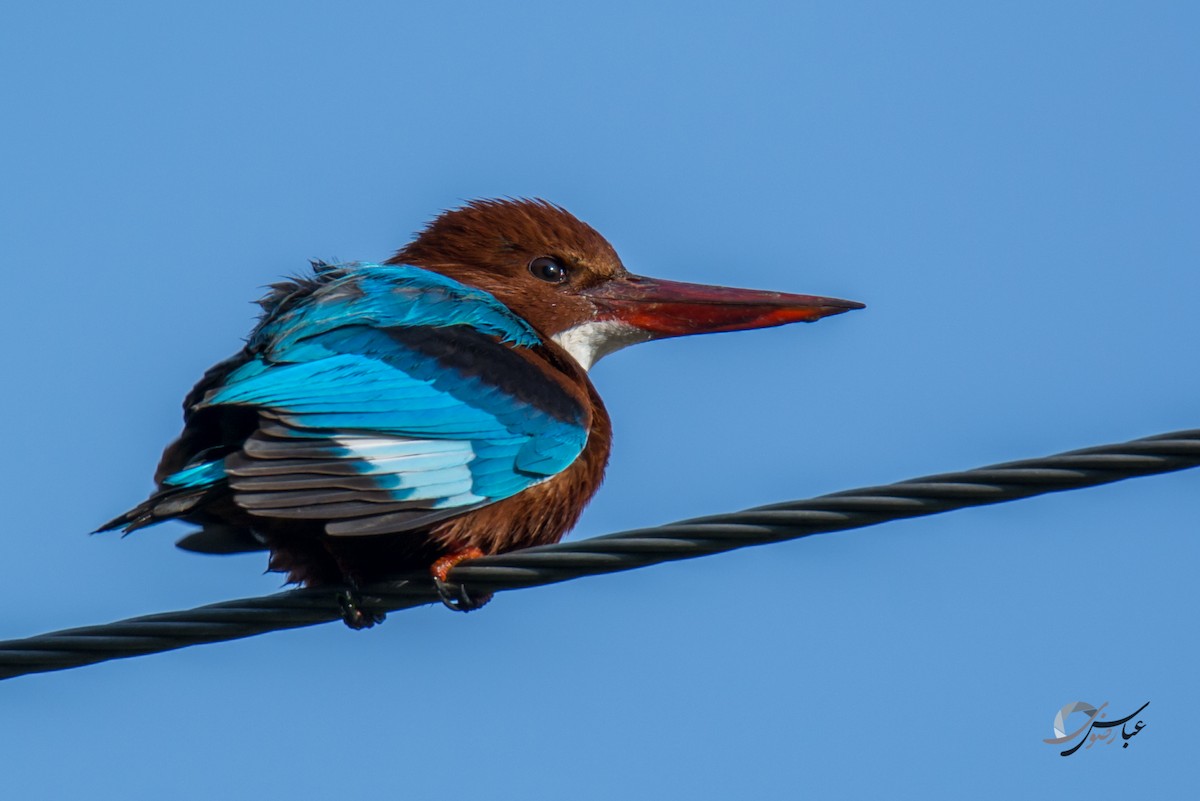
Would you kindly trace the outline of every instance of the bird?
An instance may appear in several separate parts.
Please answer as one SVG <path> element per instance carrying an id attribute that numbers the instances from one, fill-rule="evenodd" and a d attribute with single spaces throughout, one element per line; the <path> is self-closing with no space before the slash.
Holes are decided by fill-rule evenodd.
<path id="1" fill-rule="evenodd" d="M 176 543 L 187 551 L 223 554 L 268 550 L 268 570 L 284 573 L 289 584 L 336 588 L 346 625 L 367 629 L 383 617 L 364 609 L 358 589 L 371 582 L 428 570 L 445 605 L 463 612 L 477 609 L 490 597 L 448 581 L 449 570 L 464 560 L 558 541 L 572 528 L 603 480 L 612 442 L 612 423 L 588 372 L 598 360 L 626 346 L 657 339 L 809 322 L 865 306 L 836 298 L 709 286 L 648 278 L 630 273 L 606 238 L 562 207 L 542 199 L 477 199 L 441 213 L 384 263 L 311 263 L 311 272 L 269 285 L 259 320 L 239 352 L 208 369 L 183 401 L 184 431 L 164 451 L 154 476 L 157 487 L 147 500 L 97 529 L 129 532 L 173 518 L 200 527 Z"/>

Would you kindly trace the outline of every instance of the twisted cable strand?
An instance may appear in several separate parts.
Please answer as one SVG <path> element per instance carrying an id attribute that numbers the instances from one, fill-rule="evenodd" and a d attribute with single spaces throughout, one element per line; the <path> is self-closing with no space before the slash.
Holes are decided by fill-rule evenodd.
<path id="1" fill-rule="evenodd" d="M 459 565 L 450 574 L 451 580 L 492 592 L 542 585 L 830 532 L 1097 485 L 1200 466 L 1200 430 L 1187 430 L 1116 444 L 852 490 L 745 510 L 479 558 Z M 223 602 L 190 610 L 149 615 L 103 625 L 70 629 L 0 643 L 0 679 L 73 667 L 340 620 L 342 614 L 333 589 L 299 589 L 261 597 Z M 434 602 L 439 599 L 428 576 L 412 576 L 363 588 L 363 606 L 366 611 L 390 612 Z"/>

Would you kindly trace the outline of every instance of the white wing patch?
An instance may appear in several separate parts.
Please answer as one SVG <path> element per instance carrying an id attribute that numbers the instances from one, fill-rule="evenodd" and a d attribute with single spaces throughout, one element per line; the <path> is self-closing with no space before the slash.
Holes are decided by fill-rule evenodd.
<path id="1" fill-rule="evenodd" d="M 457 440 L 414 439 L 399 437 L 356 436 L 344 434 L 333 438 L 334 442 L 346 451 L 346 456 L 359 460 L 363 473 L 375 476 L 383 489 L 409 490 L 404 500 L 438 500 L 434 508 L 464 506 L 487 500 L 471 492 L 473 479 L 469 464 L 477 458 L 470 442 Z"/>

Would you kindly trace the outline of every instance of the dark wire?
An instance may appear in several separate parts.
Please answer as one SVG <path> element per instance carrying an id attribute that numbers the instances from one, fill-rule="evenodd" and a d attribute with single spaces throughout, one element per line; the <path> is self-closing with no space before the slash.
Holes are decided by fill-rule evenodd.
<path id="1" fill-rule="evenodd" d="M 494 592 L 535 586 L 841 530 L 1091 486 L 1200 466 L 1200 430 L 1187 430 L 1116 444 L 860 489 L 576 541 L 534 548 L 462 562 L 448 578 L 474 589 Z M 343 617 L 334 588 L 296 590 L 115 622 L 0 642 L 0 678 L 57 670 L 339 620 Z M 364 610 L 389 613 L 439 600 L 430 578 L 423 575 L 367 586 L 362 591 Z"/>

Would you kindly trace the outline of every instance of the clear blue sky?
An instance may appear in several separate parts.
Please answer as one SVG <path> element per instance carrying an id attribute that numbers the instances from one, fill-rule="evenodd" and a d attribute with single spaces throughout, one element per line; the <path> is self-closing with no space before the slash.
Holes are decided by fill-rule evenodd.
<path id="1" fill-rule="evenodd" d="M 563 204 L 609 237 L 632 270 L 655 276 L 840 296 L 867 302 L 869 309 L 808 326 L 650 344 L 611 356 L 592 373 L 617 424 L 610 476 L 575 537 L 1200 425 L 1200 374 L 1193 363 L 1200 324 L 1200 14 L 1192 3 L 787 3 L 780 4 L 359 3 L 12 4 L 0 14 L 0 232 L 4 255 L 4 529 L 0 544 L 0 638 L 276 591 L 260 556 L 202 558 L 173 548 L 184 527 L 169 524 L 124 539 L 85 533 L 144 497 L 161 448 L 179 430 L 181 397 L 207 366 L 240 346 L 262 286 L 315 258 L 383 259 L 438 210 L 475 196 L 542 196 Z M 1083 798 L 1180 795 L 1193 789 L 1199 474 L 1184 473 L 503 595 L 470 617 L 425 607 L 362 634 L 334 625 L 0 683 L 0 760 L 6 797 L 29 799 L 444 797 L 611 799 L 773 797 Z M 1077 699 L 1129 712 L 1148 700 L 1146 727 L 1130 747 L 1061 758 L 1046 744 L 1055 710 Z"/>

